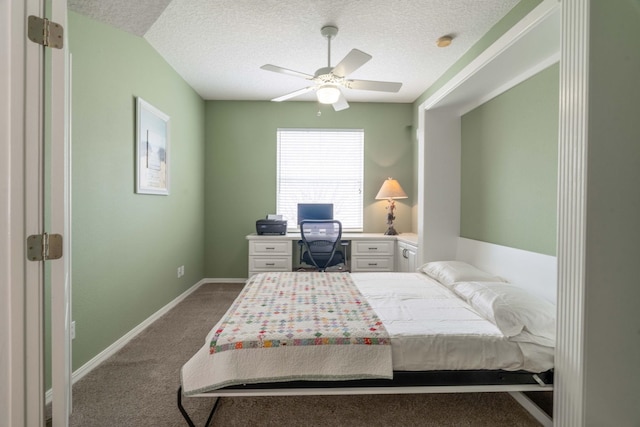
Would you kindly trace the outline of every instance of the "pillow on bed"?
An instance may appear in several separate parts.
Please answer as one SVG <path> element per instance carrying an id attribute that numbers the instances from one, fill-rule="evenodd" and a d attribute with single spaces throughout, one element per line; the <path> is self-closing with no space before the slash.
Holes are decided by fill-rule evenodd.
<path id="1" fill-rule="evenodd" d="M 433 261 L 425 264 L 418 269 L 444 285 L 450 287 L 457 282 L 476 281 L 499 282 L 505 282 L 502 278 L 492 275 L 477 268 L 463 261 Z"/>
<path id="2" fill-rule="evenodd" d="M 495 323 L 504 335 L 508 337 L 515 337 L 523 332 L 527 332 L 535 337 L 541 337 L 546 344 L 555 342 L 556 332 L 556 307 L 552 303 L 534 295 L 519 287 L 501 282 L 497 283 L 485 282 L 464 282 L 453 285 L 453 291 L 464 299 L 482 316 Z"/>

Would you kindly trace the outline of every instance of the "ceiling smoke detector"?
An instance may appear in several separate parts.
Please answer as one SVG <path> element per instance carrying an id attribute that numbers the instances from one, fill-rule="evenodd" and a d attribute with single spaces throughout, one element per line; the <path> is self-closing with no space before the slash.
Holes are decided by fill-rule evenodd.
<path id="1" fill-rule="evenodd" d="M 437 39 L 436 44 L 439 47 L 446 47 L 450 45 L 452 43 L 453 37 L 449 35 L 445 35 Z"/>

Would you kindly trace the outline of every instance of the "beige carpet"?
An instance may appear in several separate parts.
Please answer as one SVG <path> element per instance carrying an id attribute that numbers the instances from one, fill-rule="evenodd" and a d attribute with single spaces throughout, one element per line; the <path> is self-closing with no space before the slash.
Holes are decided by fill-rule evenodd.
<path id="1" fill-rule="evenodd" d="M 208 284 L 201 287 L 133 340 L 117 353 L 76 383 L 73 388 L 73 411 L 70 424 L 77 427 L 106 426 L 181 426 L 186 425 L 176 406 L 176 392 L 179 385 L 179 369 L 204 342 L 206 334 L 227 309 L 242 287 L 238 284 Z M 503 393 L 468 394 L 439 394 L 356 396 L 223 398 L 213 420 L 212 426 L 515 426 L 538 426 L 537 422 L 507 394 Z M 214 399 L 202 398 L 184 398 L 184 405 L 198 427 L 204 425 Z"/>

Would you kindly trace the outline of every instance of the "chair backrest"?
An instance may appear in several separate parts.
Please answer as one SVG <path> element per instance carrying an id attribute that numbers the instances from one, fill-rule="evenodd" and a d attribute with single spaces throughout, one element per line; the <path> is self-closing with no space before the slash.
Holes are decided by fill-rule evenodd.
<path id="1" fill-rule="evenodd" d="M 340 245 L 342 232 L 342 226 L 340 221 L 336 220 L 304 220 L 300 222 L 301 237 L 304 247 L 308 253 L 310 259 L 315 266 L 322 271 L 327 267 L 331 265 L 331 262 L 337 260 L 336 253 L 336 248 Z M 339 257 L 341 262 L 343 257 Z"/>

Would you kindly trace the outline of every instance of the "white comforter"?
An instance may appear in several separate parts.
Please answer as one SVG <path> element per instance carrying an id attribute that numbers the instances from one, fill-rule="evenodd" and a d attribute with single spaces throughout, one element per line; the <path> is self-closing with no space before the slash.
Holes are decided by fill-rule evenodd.
<path id="1" fill-rule="evenodd" d="M 384 324 L 391 338 L 393 370 L 464 370 L 487 369 L 522 370 L 541 372 L 552 368 L 554 349 L 526 342 L 516 342 L 506 338 L 494 324 L 477 314 L 468 304 L 442 285 L 421 273 L 352 273 L 352 278 Z"/>

